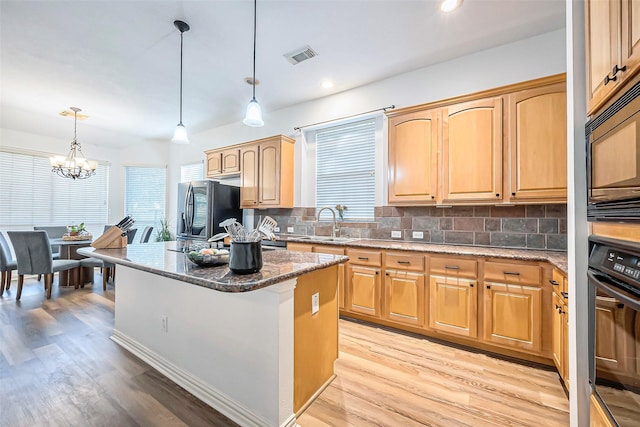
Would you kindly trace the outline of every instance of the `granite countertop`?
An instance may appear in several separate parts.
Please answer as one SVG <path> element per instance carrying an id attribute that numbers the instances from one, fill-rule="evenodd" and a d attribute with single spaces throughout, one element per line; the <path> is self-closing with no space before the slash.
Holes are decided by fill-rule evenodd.
<path id="1" fill-rule="evenodd" d="M 161 242 L 157 243 L 134 244 L 120 249 L 99 249 L 88 247 L 78 249 L 78 253 L 87 256 L 95 257 L 111 263 L 122 265 L 170 278 L 224 292 L 245 292 L 262 288 L 346 261 L 349 259 L 344 256 L 313 253 L 291 252 L 284 250 L 263 251 L 263 267 L 259 273 L 240 275 L 232 273 L 226 265 L 215 267 L 201 267 L 189 261 L 184 253 L 176 251 L 176 242 Z"/>
<path id="2" fill-rule="evenodd" d="M 494 258 L 499 258 L 528 261 L 547 261 L 567 275 L 568 269 L 567 253 L 562 251 L 551 251 L 528 249 L 506 248 L 479 246 L 424 243 L 405 241 L 396 241 L 369 239 L 347 238 L 332 241 L 322 236 L 311 236 L 289 235 L 282 234 L 277 237 L 279 240 L 302 243 L 343 246 L 347 247 L 422 252 L 440 254 L 475 256 Z"/>

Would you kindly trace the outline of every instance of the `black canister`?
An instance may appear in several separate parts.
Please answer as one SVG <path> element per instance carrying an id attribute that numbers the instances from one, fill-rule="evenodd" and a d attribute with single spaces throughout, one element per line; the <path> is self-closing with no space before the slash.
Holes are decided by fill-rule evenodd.
<path id="1" fill-rule="evenodd" d="M 231 242 L 230 253 L 229 267 L 232 272 L 238 274 L 249 274 L 259 272 L 263 266 L 261 241 L 255 242 Z"/>

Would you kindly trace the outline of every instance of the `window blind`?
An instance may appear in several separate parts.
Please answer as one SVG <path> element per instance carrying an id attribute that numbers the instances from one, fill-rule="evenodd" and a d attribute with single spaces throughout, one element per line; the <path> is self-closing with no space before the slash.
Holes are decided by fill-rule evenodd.
<path id="1" fill-rule="evenodd" d="M 125 215 L 130 215 L 135 221 L 134 228 L 138 229 L 138 237 L 142 232 L 145 226 L 152 226 L 156 231 L 160 225 L 160 219 L 165 218 L 166 210 L 166 167 L 147 167 L 125 166 Z"/>
<path id="2" fill-rule="evenodd" d="M 199 181 L 204 179 L 204 169 L 202 161 L 197 163 L 187 164 L 181 166 L 181 182 Z"/>
<path id="3" fill-rule="evenodd" d="M 0 151 L 0 227 L 7 229 L 27 229 L 34 226 L 69 225 L 84 222 L 87 229 L 93 233 L 102 234 L 101 227 L 108 221 L 108 197 L 109 165 L 98 164 L 95 175 L 87 179 L 73 180 L 61 177 L 51 172 L 50 160 L 42 154 L 34 154 Z"/>
<path id="4" fill-rule="evenodd" d="M 360 220 L 370 220 L 374 219 L 375 189 L 375 118 L 323 129 L 316 130 L 316 207 L 320 208 L 325 206 L 334 207 L 339 204 L 349 207 L 344 213 L 345 219 Z"/>

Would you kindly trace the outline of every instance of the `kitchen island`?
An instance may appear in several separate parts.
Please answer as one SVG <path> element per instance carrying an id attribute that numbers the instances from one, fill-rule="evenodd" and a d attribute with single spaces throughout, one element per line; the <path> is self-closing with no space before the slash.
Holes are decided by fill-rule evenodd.
<path id="1" fill-rule="evenodd" d="M 182 252 L 177 251 L 175 242 L 133 245 L 120 249 L 81 248 L 79 254 L 95 257 L 118 265 L 115 302 L 115 323 L 112 339 L 203 401 L 242 426 L 295 426 L 297 417 L 334 377 L 333 365 L 337 355 L 337 325 L 338 315 L 337 296 L 338 264 L 346 261 L 347 257 L 321 254 L 284 251 L 264 251 L 263 257 L 264 266 L 259 273 L 244 275 L 232 274 L 227 266 L 203 268 L 191 263 Z M 317 308 L 313 307 L 312 300 L 317 293 Z"/>

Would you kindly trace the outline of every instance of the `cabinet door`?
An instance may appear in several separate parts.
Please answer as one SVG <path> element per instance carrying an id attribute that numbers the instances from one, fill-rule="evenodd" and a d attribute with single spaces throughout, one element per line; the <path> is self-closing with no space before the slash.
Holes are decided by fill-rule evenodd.
<path id="1" fill-rule="evenodd" d="M 539 353 L 541 349 L 541 289 L 519 285 L 485 282 L 484 294 L 485 298 L 485 340 L 497 344 Z"/>
<path id="2" fill-rule="evenodd" d="M 241 208 L 256 208 L 258 204 L 258 156 L 259 150 L 257 145 L 242 148 L 240 153 L 241 173 L 241 180 L 240 199 Z"/>
<path id="3" fill-rule="evenodd" d="M 206 174 L 207 177 L 214 177 L 219 175 L 222 173 L 221 152 L 213 152 L 211 153 L 207 153 Z"/>
<path id="4" fill-rule="evenodd" d="M 568 306 L 564 304 L 563 308 L 562 319 L 563 336 L 562 347 L 563 372 L 560 372 L 566 386 L 569 390 L 569 327 L 568 318 L 569 320 Z"/>
<path id="5" fill-rule="evenodd" d="M 380 317 L 380 269 L 354 265 L 348 267 L 348 289 L 347 310 L 353 312 L 368 315 L 374 317 Z"/>
<path id="6" fill-rule="evenodd" d="M 613 423 L 609 419 L 601 405 L 597 399 L 594 394 L 591 394 L 590 401 L 590 427 L 613 427 Z"/>
<path id="7" fill-rule="evenodd" d="M 422 326 L 424 322 L 425 305 L 424 304 L 424 289 L 425 275 L 421 273 L 395 270 L 385 271 L 385 316 L 388 320 L 414 326 Z"/>
<path id="8" fill-rule="evenodd" d="M 280 202 L 280 141 L 275 141 L 260 144 L 259 173 L 259 204 L 266 206 L 278 206 Z"/>
<path id="9" fill-rule="evenodd" d="M 498 97 L 455 105 L 444 109 L 443 116 L 443 173 L 444 177 L 443 188 L 443 202 L 468 201 L 502 201 L 502 98 Z"/>
<path id="10" fill-rule="evenodd" d="M 561 376 L 563 376 L 565 363 L 563 347 L 565 338 L 564 335 L 564 324 L 563 307 L 564 305 L 561 298 L 554 292 L 552 296 L 552 358 L 557 369 Z"/>
<path id="11" fill-rule="evenodd" d="M 620 12 L 620 0 L 587 0 L 585 10 L 586 17 L 587 92 L 588 114 L 593 113 L 613 92 L 620 79 L 616 76 L 616 80 L 605 80 L 611 73 L 614 66 L 620 63 L 620 51 L 618 41 L 620 30 L 619 16 Z"/>
<path id="12" fill-rule="evenodd" d="M 565 83 L 517 92 L 508 96 L 508 111 L 509 123 L 507 133 L 510 166 L 509 193 L 506 197 L 514 201 L 534 199 L 540 202 L 566 200 L 567 183 L 566 126 L 566 96 Z"/>
<path id="13" fill-rule="evenodd" d="M 222 151 L 221 156 L 221 165 L 222 173 L 227 174 L 237 173 L 240 172 L 240 149 L 230 149 Z"/>
<path id="14" fill-rule="evenodd" d="M 430 276 L 429 297 L 430 304 L 429 311 L 429 327 L 438 331 L 473 338 L 477 338 L 477 281 L 447 276 L 435 276 Z"/>
<path id="15" fill-rule="evenodd" d="M 431 110 L 394 117 L 389 120 L 389 129 L 388 142 L 389 146 L 388 195 L 389 204 L 419 203 L 424 204 L 435 203 L 437 183 L 437 161 L 438 125 L 437 115 L 439 110 Z"/>

